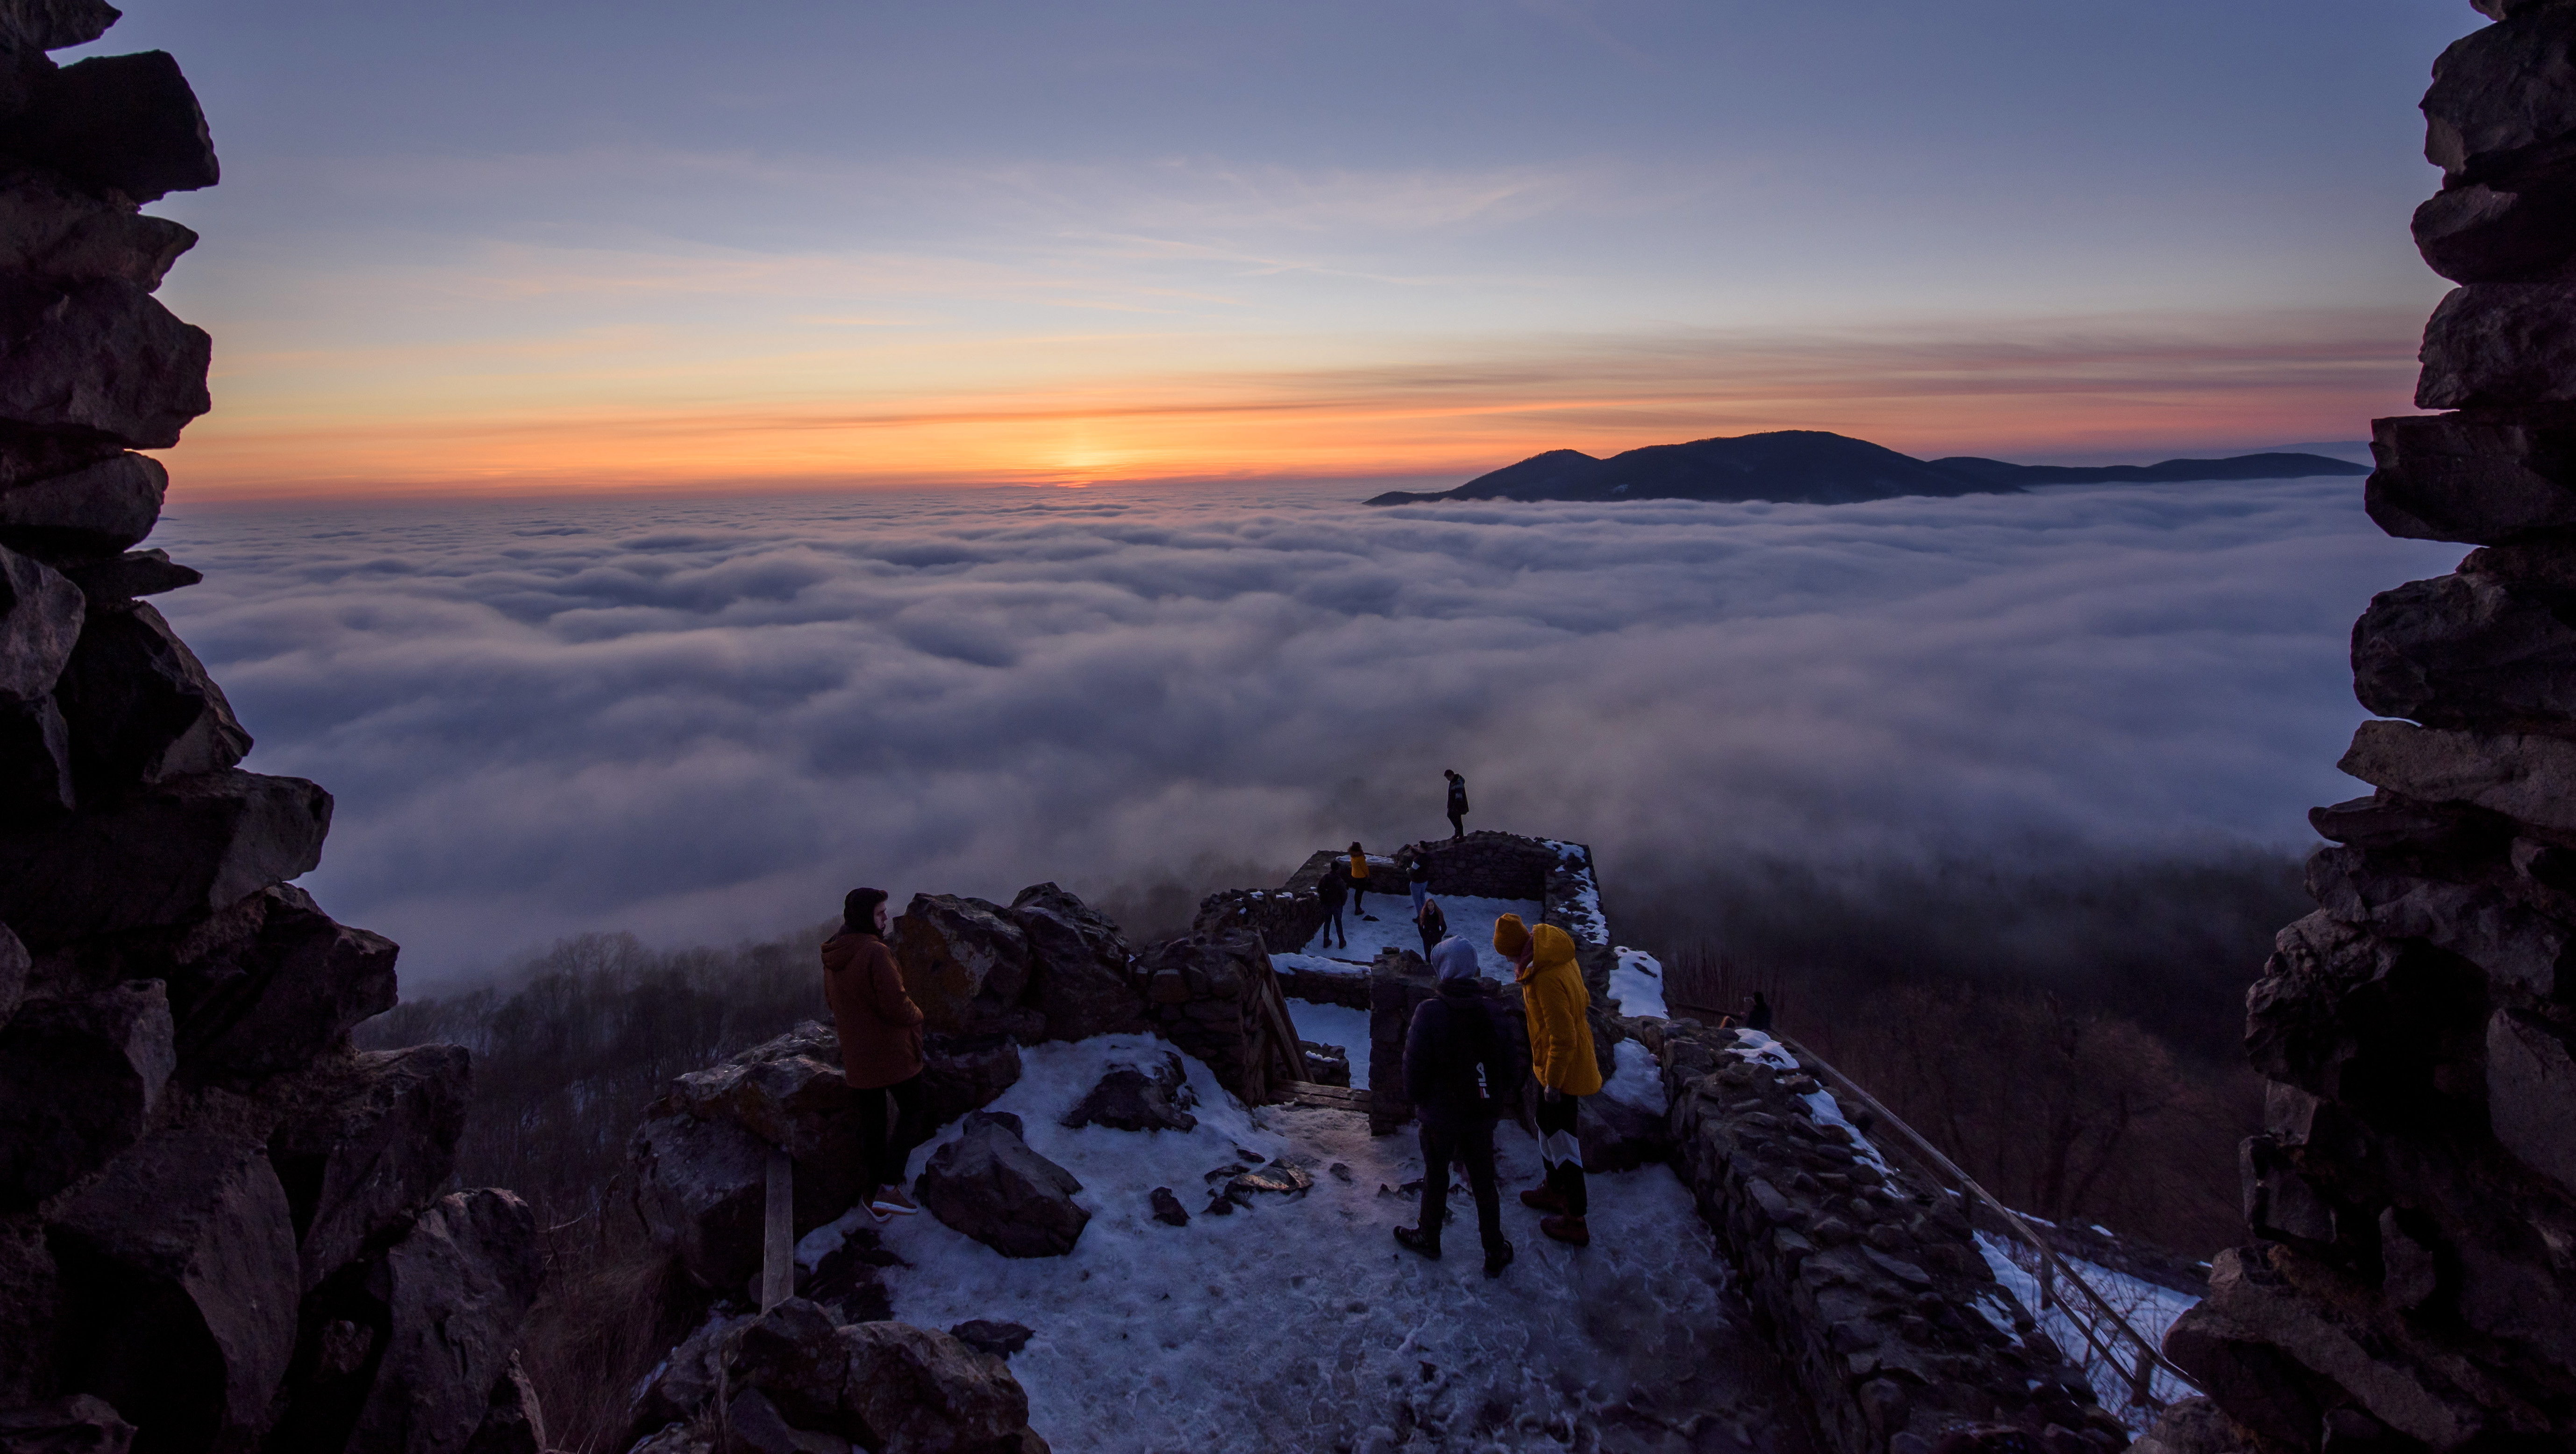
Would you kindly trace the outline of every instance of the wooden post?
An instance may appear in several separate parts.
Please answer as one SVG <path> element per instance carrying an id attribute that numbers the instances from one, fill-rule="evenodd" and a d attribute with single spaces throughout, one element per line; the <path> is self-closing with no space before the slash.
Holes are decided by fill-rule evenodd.
<path id="1" fill-rule="evenodd" d="M 792 1232 L 793 1162 L 783 1149 L 771 1148 L 768 1157 L 764 1214 L 764 1256 L 759 1301 L 760 1308 L 764 1313 L 793 1294 L 794 1285 L 793 1238 Z"/>

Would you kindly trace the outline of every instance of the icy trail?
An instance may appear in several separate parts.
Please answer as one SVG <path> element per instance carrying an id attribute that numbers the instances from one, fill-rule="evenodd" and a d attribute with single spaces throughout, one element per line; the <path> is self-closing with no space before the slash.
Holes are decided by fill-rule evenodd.
<path id="1" fill-rule="evenodd" d="M 1411 1221 L 1416 1199 L 1393 1191 L 1422 1175 L 1412 1133 L 1372 1139 L 1358 1114 L 1239 1106 L 1193 1061 L 1187 1062 L 1201 1124 L 1192 1133 L 1062 1129 L 1056 1120 L 1112 1061 L 1167 1048 L 1135 1037 L 1032 1047 L 1023 1077 L 993 1108 L 1022 1116 L 1031 1146 L 1080 1177 L 1093 1219 L 1069 1256 L 1012 1261 L 924 1216 L 896 1219 L 886 1244 L 913 1265 L 889 1271 L 895 1318 L 940 1329 L 973 1317 L 1020 1322 L 1036 1333 L 1011 1364 L 1030 1395 L 1032 1424 L 1059 1449 L 1092 1451 L 1456 1449 L 1800 1452 L 1808 1447 L 1782 1372 L 1751 1334 L 1730 1276 L 1680 1182 L 1662 1166 L 1592 1179 L 1594 1245 L 1579 1252 L 1545 1240 L 1512 1193 L 1537 1179 L 1535 1142 L 1508 1124 L 1500 1133 L 1507 1229 L 1520 1258 L 1498 1281 L 1481 1276 L 1469 1197 L 1456 1191 L 1448 1259 L 1433 1264 L 1394 1246 L 1390 1229 Z M 1238 1162 L 1237 1147 L 1307 1168 L 1314 1190 L 1210 1217 L 1204 1173 Z M 1148 1194 L 1168 1185 L 1194 1215 L 1184 1229 L 1151 1221 Z M 825 1227 L 799 1246 L 810 1262 L 842 1235 Z"/>

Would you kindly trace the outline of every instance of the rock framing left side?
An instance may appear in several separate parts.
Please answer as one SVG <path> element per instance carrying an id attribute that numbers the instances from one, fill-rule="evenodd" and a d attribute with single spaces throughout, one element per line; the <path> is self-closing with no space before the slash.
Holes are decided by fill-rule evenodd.
<path id="1" fill-rule="evenodd" d="M 467 1053 L 451 1045 L 356 1054 L 349 1029 L 395 1003 L 395 944 L 334 922 L 290 881 L 318 864 L 332 799 L 315 783 L 239 771 L 251 742 L 219 688 L 147 598 L 200 579 L 143 543 L 157 521 L 168 476 L 150 456 L 208 408 L 209 339 L 152 296 L 195 234 L 140 207 L 219 177 L 208 125 L 175 59 L 159 51 L 56 64 L 46 53 L 98 39 L 119 16 L 100 0 L 0 0 L 0 1447 L 114 1451 L 526 1451 L 542 1448 L 542 1421 L 514 1354 L 541 1272 L 534 1224 L 518 1197 L 489 1188 L 446 1194 L 470 1089 Z"/>

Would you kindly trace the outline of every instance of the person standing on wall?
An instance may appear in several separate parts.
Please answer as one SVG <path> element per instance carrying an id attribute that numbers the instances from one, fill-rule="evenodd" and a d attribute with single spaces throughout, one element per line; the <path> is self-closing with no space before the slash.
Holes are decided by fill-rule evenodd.
<path id="1" fill-rule="evenodd" d="M 1534 1072 L 1541 1091 L 1536 1120 L 1546 1169 L 1543 1185 L 1520 1193 L 1523 1204 L 1550 1214 L 1541 1218 L 1541 1231 L 1553 1239 L 1579 1247 L 1589 1244 L 1587 1190 L 1577 1134 L 1579 1100 L 1603 1087 L 1587 1018 L 1589 995 L 1577 966 L 1574 942 L 1560 927 L 1543 923 L 1531 930 L 1515 915 L 1505 914 L 1496 921 L 1493 941 L 1496 951 L 1514 962 L 1524 999 Z"/>
<path id="2" fill-rule="evenodd" d="M 1348 948 L 1347 932 L 1342 915 L 1349 888 L 1340 861 L 1334 860 L 1328 863 L 1316 889 L 1325 920 L 1321 937 L 1324 947 L 1332 947 L 1335 934 L 1339 934 L 1342 947 Z"/>
<path id="3" fill-rule="evenodd" d="M 1449 935 L 1444 913 L 1436 900 L 1425 898 L 1418 902 L 1416 919 L 1426 962 L 1436 944 Z"/>
<path id="4" fill-rule="evenodd" d="M 864 1190 L 860 1203 L 877 1220 L 920 1210 L 904 1190 L 910 1153 L 924 1137 L 923 1059 L 923 1012 L 908 994 L 884 936 L 890 927 L 886 892 L 862 886 L 846 894 L 842 929 L 821 947 L 827 1002 L 833 1015 L 848 1085 L 858 1093 Z"/>
<path id="5" fill-rule="evenodd" d="M 1744 1020 L 1745 1028 L 1765 1033 L 1771 1032 L 1773 1021 L 1773 1011 L 1764 992 L 1756 991 L 1752 998 L 1752 1004 Z"/>
<path id="6" fill-rule="evenodd" d="M 1453 826 L 1453 842 L 1464 837 L 1463 819 L 1470 810 L 1464 778 L 1453 769 L 1444 769 L 1444 775 L 1447 780 L 1447 792 L 1446 815 Z"/>
<path id="7" fill-rule="evenodd" d="M 1374 922 L 1374 917 L 1366 914 L 1364 908 L 1364 896 L 1370 885 L 1370 871 L 1366 855 L 1360 842 L 1354 841 L 1349 848 L 1349 874 L 1351 894 L 1351 910 L 1356 919 Z"/>
<path id="8" fill-rule="evenodd" d="M 1418 1226 L 1394 1228 L 1395 1241 L 1406 1248 L 1438 1261 L 1451 1163 L 1463 1162 L 1477 1213 L 1486 1277 L 1498 1277 L 1515 1255 L 1502 1230 L 1493 1137 L 1502 1104 L 1518 1089 L 1508 1042 L 1480 985 L 1475 950 L 1466 941 L 1450 936 L 1432 948 L 1431 956 L 1437 975 L 1437 993 L 1416 1007 L 1408 1028 L 1402 1065 L 1405 1092 L 1416 1108 L 1424 1169 Z"/>

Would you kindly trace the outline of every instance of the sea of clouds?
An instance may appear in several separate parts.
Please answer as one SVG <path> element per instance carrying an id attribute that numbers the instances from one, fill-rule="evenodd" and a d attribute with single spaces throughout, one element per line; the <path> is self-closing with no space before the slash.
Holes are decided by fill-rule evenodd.
<path id="1" fill-rule="evenodd" d="M 407 985 L 434 990 L 564 933 L 626 929 L 658 942 L 717 942 L 827 919 L 849 885 L 1003 897 L 1041 878 L 1102 897 L 1274 882 L 1314 847 L 1444 834 L 1442 767 L 1467 774 L 1480 826 L 1590 841 L 1615 893 L 1672 893 L 1758 857 L 1838 865 L 2300 848 L 2306 807 L 2362 791 L 2331 767 L 2357 720 L 2345 657 L 2348 626 L 2373 591 L 2450 568 L 2459 548 L 2387 540 L 2362 516 L 2355 479 L 2121 487 L 1836 506 L 1679 504 L 1359 506 L 1349 483 L 175 510 L 156 539 L 209 580 L 161 601 L 260 742 L 249 767 L 320 780 L 339 800 L 324 865 L 305 881 L 337 916 L 402 940 Z"/>

